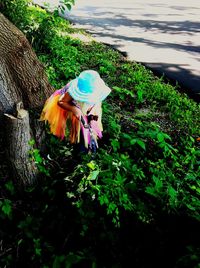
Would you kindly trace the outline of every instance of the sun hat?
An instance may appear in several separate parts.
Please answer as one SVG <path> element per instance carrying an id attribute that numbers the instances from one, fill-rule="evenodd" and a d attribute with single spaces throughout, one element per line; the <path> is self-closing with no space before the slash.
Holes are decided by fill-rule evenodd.
<path id="1" fill-rule="evenodd" d="M 82 72 L 81 72 L 79 76 L 75 79 L 72 80 L 69 84 L 68 92 L 73 99 L 77 101 L 84 102 L 91 104 L 95 104 L 102 101 L 108 96 L 111 91 L 111 90 L 105 83 L 97 72 L 93 70 L 87 70 Z"/>

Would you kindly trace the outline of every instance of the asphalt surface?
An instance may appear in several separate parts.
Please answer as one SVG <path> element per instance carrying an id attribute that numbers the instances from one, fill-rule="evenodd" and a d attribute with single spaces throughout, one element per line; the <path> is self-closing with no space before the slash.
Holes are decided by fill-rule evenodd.
<path id="1" fill-rule="evenodd" d="M 150 68 L 158 74 L 163 74 L 173 81 L 177 81 L 182 88 L 186 89 L 200 100 L 200 0 L 169 0 L 165 1 L 161 0 L 108 0 L 94 0 L 90 1 L 86 0 L 75 0 L 75 5 L 70 12 L 66 12 L 64 16 L 78 27 L 82 28 L 91 33 L 96 40 L 110 45 L 127 55 L 128 59 L 141 63 Z M 47 0 L 55 5 L 59 0 Z"/>

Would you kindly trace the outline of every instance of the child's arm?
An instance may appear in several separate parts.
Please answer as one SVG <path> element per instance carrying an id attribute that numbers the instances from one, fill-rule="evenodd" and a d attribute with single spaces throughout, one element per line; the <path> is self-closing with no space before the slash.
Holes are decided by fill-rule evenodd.
<path id="1" fill-rule="evenodd" d="M 62 108 L 66 110 L 71 111 L 80 121 L 82 113 L 80 109 L 74 105 L 72 104 L 72 100 L 73 100 L 71 96 L 70 96 L 67 91 L 65 94 L 61 95 L 60 99 L 59 97 L 58 105 Z"/>

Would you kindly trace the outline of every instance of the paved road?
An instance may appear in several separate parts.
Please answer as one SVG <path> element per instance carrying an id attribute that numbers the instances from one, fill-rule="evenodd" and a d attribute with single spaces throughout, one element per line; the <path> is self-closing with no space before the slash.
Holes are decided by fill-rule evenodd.
<path id="1" fill-rule="evenodd" d="M 86 0 L 75 0 L 76 3 L 70 12 L 66 12 L 65 17 L 74 22 L 77 27 L 83 28 L 92 34 L 98 41 L 109 44 L 121 51 L 127 53 L 128 58 L 141 63 L 160 73 L 164 73 L 165 75 L 173 80 L 177 80 L 181 86 L 200 96 L 200 0 L 141 0 L 94 0 L 90 1 Z M 58 0 L 48 0 L 52 2 L 58 2 Z"/>

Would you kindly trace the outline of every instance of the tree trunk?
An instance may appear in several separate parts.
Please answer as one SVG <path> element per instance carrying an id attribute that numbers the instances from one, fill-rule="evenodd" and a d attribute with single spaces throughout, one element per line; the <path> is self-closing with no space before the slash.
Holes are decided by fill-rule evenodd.
<path id="1" fill-rule="evenodd" d="M 19 30 L 11 23 L 0 13 L 0 85 L 0 112 L 5 112 L 12 111 L 13 107 L 16 102 L 22 101 L 25 109 L 32 109 L 40 107 L 44 104 L 44 100 L 53 92 L 53 89 L 49 83 L 45 73 L 43 65 L 38 61 L 37 57 L 23 33 Z"/>
<path id="2" fill-rule="evenodd" d="M 31 147 L 29 144 L 31 137 L 30 132 L 29 115 L 27 111 L 19 107 L 17 110 L 17 116 L 10 115 L 5 113 L 5 119 L 6 127 L 5 131 L 6 135 L 6 152 L 12 168 L 16 176 L 15 179 L 17 179 L 18 183 L 24 185 L 32 185 L 36 180 L 38 174 L 36 165 L 33 159 L 31 159 L 30 154 Z"/>
<path id="3" fill-rule="evenodd" d="M 21 102 L 23 103 L 23 107 L 27 110 L 36 111 L 36 110 L 40 112 L 45 100 L 52 94 L 53 90 L 52 86 L 49 83 L 42 64 L 39 61 L 37 57 L 23 33 L 10 22 L 0 13 L 0 125 L 1 131 L 4 127 L 3 114 L 6 113 L 15 116 L 14 112 L 16 103 Z M 19 124 L 19 120 L 12 118 L 18 126 L 12 130 L 18 132 L 13 136 L 20 140 L 16 141 L 16 146 L 21 147 L 20 143 L 29 142 L 20 138 L 24 124 Z M 12 170 L 15 174 L 17 172 L 21 174 L 18 168 Z M 35 133 L 33 126 L 31 133 Z M 10 155 L 10 160 L 13 160 L 11 154 Z M 27 170 L 29 170 L 28 165 L 26 162 Z M 25 170 L 24 164 L 21 168 Z M 30 172 L 30 179 L 32 178 L 32 174 Z M 25 124 L 29 124 L 28 120 Z M 28 179 L 24 178 L 26 182 Z M 23 162 L 21 157 L 21 162 Z"/>

